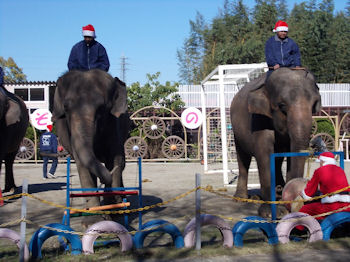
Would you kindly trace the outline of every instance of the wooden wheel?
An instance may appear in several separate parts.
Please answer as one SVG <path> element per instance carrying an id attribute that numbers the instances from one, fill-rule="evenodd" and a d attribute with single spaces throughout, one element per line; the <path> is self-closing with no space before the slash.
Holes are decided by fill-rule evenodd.
<path id="1" fill-rule="evenodd" d="M 127 139 L 124 145 L 125 154 L 127 158 L 136 158 L 140 157 L 142 158 L 146 155 L 148 147 L 147 144 L 144 139 L 141 138 L 137 136 L 134 136 Z"/>
<path id="2" fill-rule="evenodd" d="M 320 133 L 316 135 L 311 139 L 310 144 L 311 147 L 317 149 L 315 150 L 321 152 L 326 151 L 334 151 L 335 149 L 335 141 L 333 137 L 327 133 Z"/>
<path id="3" fill-rule="evenodd" d="M 162 146 L 162 151 L 165 157 L 169 159 L 176 159 L 180 158 L 184 155 L 185 149 L 185 143 L 183 139 L 177 136 L 169 136 L 163 141 Z"/>
<path id="4" fill-rule="evenodd" d="M 317 130 L 317 121 L 314 119 L 312 119 L 312 123 L 311 136 L 314 136 L 316 134 Z"/>
<path id="5" fill-rule="evenodd" d="M 166 126 L 164 121 L 161 118 L 155 116 L 148 118 L 143 124 L 143 130 L 146 136 L 152 139 L 156 139 L 161 137 L 165 132 L 165 130 Z"/>
<path id="6" fill-rule="evenodd" d="M 34 147 L 34 142 L 31 140 L 25 137 L 22 141 L 19 147 L 18 152 L 16 156 L 16 160 L 28 160 L 33 158 L 35 150 Z"/>

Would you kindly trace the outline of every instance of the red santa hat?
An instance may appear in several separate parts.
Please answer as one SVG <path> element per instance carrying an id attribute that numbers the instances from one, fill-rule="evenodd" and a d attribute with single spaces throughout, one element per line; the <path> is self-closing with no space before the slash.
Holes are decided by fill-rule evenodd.
<path id="1" fill-rule="evenodd" d="M 90 23 L 89 25 L 82 27 L 82 32 L 83 36 L 86 36 L 96 38 L 95 30 L 93 26 Z"/>
<path id="2" fill-rule="evenodd" d="M 47 129 L 50 133 L 52 130 L 53 126 L 51 125 L 47 125 Z"/>
<path id="3" fill-rule="evenodd" d="M 279 20 L 278 23 L 277 21 L 273 30 L 273 32 L 288 31 L 288 24 L 286 22 Z"/>
<path id="4" fill-rule="evenodd" d="M 323 161 L 325 166 L 326 165 L 331 164 L 336 165 L 336 162 L 334 154 L 330 152 L 324 152 L 322 153 L 321 153 L 316 161 L 317 162 Z"/>

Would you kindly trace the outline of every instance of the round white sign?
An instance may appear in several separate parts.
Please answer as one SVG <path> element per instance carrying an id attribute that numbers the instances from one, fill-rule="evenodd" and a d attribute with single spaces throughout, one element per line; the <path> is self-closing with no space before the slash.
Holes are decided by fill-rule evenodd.
<path id="1" fill-rule="evenodd" d="M 47 125 L 52 125 L 52 123 L 51 119 L 52 115 L 50 111 L 46 109 L 36 109 L 30 116 L 30 120 L 33 126 L 37 129 L 41 130 L 45 130 L 47 127 Z"/>
<path id="2" fill-rule="evenodd" d="M 181 115 L 181 121 L 184 126 L 190 129 L 195 129 L 199 127 L 202 124 L 203 118 L 202 114 L 200 110 L 194 107 L 190 107 L 183 111 Z"/>

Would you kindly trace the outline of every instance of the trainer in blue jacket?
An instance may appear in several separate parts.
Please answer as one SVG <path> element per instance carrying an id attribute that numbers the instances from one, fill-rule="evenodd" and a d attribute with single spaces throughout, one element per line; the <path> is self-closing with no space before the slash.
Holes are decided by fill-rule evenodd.
<path id="1" fill-rule="evenodd" d="M 57 153 L 57 148 L 58 144 L 57 137 L 51 132 L 52 130 L 52 125 L 47 125 L 47 132 L 43 133 L 40 138 L 40 154 L 42 155 L 43 159 L 43 178 L 44 180 L 48 178 L 56 178 L 54 174 L 55 174 L 58 162 Z M 52 164 L 49 172 L 47 175 L 47 169 L 48 161 L 52 159 Z"/>
<path id="2" fill-rule="evenodd" d="M 108 72 L 110 65 L 107 53 L 105 49 L 102 44 L 101 44 L 95 40 L 96 36 L 95 34 L 95 30 L 93 26 L 89 24 L 89 25 L 83 27 L 82 33 L 85 39 L 81 41 L 74 45 L 71 51 L 68 62 L 68 70 L 80 70 L 84 71 L 97 68 Z"/>
<path id="3" fill-rule="evenodd" d="M 275 25 L 273 32 L 276 32 L 276 35 L 268 39 L 265 45 L 265 51 L 266 61 L 270 71 L 275 70 L 281 67 L 301 67 L 301 58 L 299 48 L 297 44 L 293 40 L 287 36 L 288 32 L 288 24 L 283 21 L 278 21 Z"/>

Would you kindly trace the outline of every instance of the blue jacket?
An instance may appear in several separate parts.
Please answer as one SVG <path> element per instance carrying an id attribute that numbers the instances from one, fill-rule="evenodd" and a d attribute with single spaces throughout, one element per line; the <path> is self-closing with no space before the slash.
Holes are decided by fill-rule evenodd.
<path id="1" fill-rule="evenodd" d="M 282 40 L 276 35 L 268 39 L 265 45 L 265 53 L 267 65 L 270 67 L 272 67 L 278 63 L 281 67 L 292 67 L 301 66 L 301 58 L 299 48 L 297 44 L 290 38 L 285 38 L 287 39 Z"/>
<path id="2" fill-rule="evenodd" d="M 2 86 L 4 82 L 4 73 L 2 67 L 0 67 L 0 86 Z"/>
<path id="3" fill-rule="evenodd" d="M 43 151 L 53 153 L 57 153 L 57 147 L 58 145 L 57 138 L 54 133 L 48 132 L 46 132 L 42 134 L 40 138 L 40 151 L 43 152 Z"/>
<path id="4" fill-rule="evenodd" d="M 89 47 L 83 40 L 73 46 L 69 57 L 68 66 L 69 70 L 83 70 L 83 71 L 97 68 L 108 72 L 110 65 L 106 50 L 103 45 L 96 41 L 92 41 Z"/>

